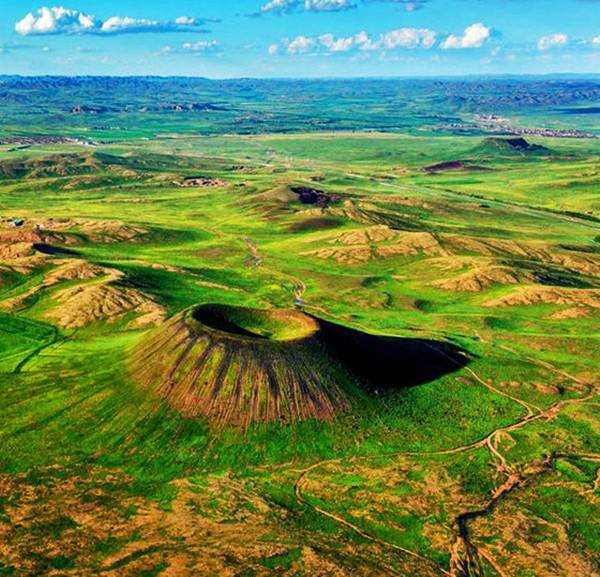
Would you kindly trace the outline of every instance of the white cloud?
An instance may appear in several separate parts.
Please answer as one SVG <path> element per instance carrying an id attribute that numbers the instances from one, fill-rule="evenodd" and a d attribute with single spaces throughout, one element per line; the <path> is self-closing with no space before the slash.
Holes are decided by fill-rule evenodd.
<path id="1" fill-rule="evenodd" d="M 219 43 L 215 40 L 209 41 L 186 42 L 181 45 L 182 49 L 186 51 L 197 52 L 209 52 L 214 50 L 218 47 Z"/>
<path id="2" fill-rule="evenodd" d="M 363 48 L 370 44 L 371 41 L 365 30 L 353 36 L 336 38 L 330 33 L 322 35 L 318 38 L 319 44 L 330 52 L 346 52 L 356 47 Z"/>
<path id="3" fill-rule="evenodd" d="M 445 50 L 450 49 L 460 49 L 479 48 L 491 37 L 491 29 L 482 23 L 476 23 L 466 28 L 462 36 L 451 35 L 446 38 L 442 43 L 440 47 Z"/>
<path id="4" fill-rule="evenodd" d="M 539 39 L 538 44 L 538 48 L 543 51 L 551 49 L 552 47 L 564 45 L 568 43 L 569 39 L 567 35 L 562 33 L 558 33 L 551 35 L 545 36 Z"/>
<path id="5" fill-rule="evenodd" d="M 291 41 L 286 39 L 283 43 L 290 54 L 297 54 L 311 52 L 340 53 L 353 50 L 368 51 L 391 51 L 399 49 L 411 49 L 418 48 L 429 49 L 433 47 L 437 40 L 437 33 L 428 29 L 400 28 L 380 35 L 378 39 L 373 39 L 364 31 L 348 37 L 336 37 L 330 33 L 324 34 L 317 37 L 299 36 Z M 279 48 L 277 44 L 269 48 L 269 54 L 276 54 Z"/>
<path id="6" fill-rule="evenodd" d="M 202 40 L 194 42 L 185 42 L 180 45 L 175 47 L 170 45 L 165 46 L 157 54 L 165 56 L 176 54 L 191 53 L 211 53 L 216 51 L 219 46 L 219 42 L 216 40 L 209 40 L 205 41 Z"/>
<path id="7" fill-rule="evenodd" d="M 345 10 L 356 6 L 349 0 L 304 0 L 304 6 L 305 10 L 310 11 L 334 11 Z"/>
<path id="8" fill-rule="evenodd" d="M 30 12 L 15 24 L 15 31 L 23 36 L 34 35 L 65 34 L 118 34 L 140 32 L 166 32 L 197 31 L 202 22 L 194 18 L 182 16 L 173 21 L 160 21 L 144 19 L 138 19 L 126 16 L 112 16 L 103 21 L 98 19 L 91 15 L 75 10 L 62 7 L 41 7 L 35 12 Z"/>
<path id="9" fill-rule="evenodd" d="M 342 38 L 337 39 L 330 33 L 320 36 L 319 39 L 320 43 L 327 48 L 330 52 L 344 52 L 353 47 L 354 41 L 354 37 Z"/>
<path id="10" fill-rule="evenodd" d="M 304 36 L 299 36 L 294 39 L 288 43 L 287 48 L 288 52 L 291 54 L 305 53 L 311 50 L 315 45 L 315 39 Z"/>
<path id="11" fill-rule="evenodd" d="M 298 6 L 298 2 L 295 0 L 272 0 L 261 7 L 261 12 L 282 12 L 290 10 Z"/>
<path id="12" fill-rule="evenodd" d="M 199 24 L 198 20 L 195 18 L 190 17 L 186 16 L 180 16 L 174 20 L 175 25 L 186 26 L 195 26 Z"/>
<path id="13" fill-rule="evenodd" d="M 400 28 L 381 35 L 380 39 L 376 46 L 383 49 L 390 50 L 401 48 L 415 48 L 420 47 L 428 49 L 434 46 L 437 38 L 436 32 L 428 29 Z"/>
<path id="14" fill-rule="evenodd" d="M 592 39 L 592 44 L 595 45 L 600 45 L 600 34 Z"/>
<path id="15" fill-rule="evenodd" d="M 356 7 L 352 0 L 271 0 L 261 7 L 261 13 L 274 12 L 289 12 L 299 9 L 303 9 L 307 11 L 321 12 L 341 11 Z"/>
<path id="16" fill-rule="evenodd" d="M 45 34 L 51 34 L 63 32 L 76 32 L 89 31 L 98 27 L 98 24 L 92 16 L 81 12 L 60 7 L 47 8 L 42 6 L 37 12 L 37 16 L 33 13 L 29 13 L 21 20 L 16 23 L 15 28 L 16 32 L 22 35 Z"/>
<path id="17" fill-rule="evenodd" d="M 282 13 L 287 13 L 300 10 L 316 12 L 323 12 L 342 11 L 356 8 L 357 4 L 357 0 L 269 0 L 261 6 L 259 14 L 271 12 Z M 423 7 L 428 0 L 361 0 L 364 2 L 380 2 L 396 4 L 404 7 L 405 11 L 412 12 L 418 10 Z"/>

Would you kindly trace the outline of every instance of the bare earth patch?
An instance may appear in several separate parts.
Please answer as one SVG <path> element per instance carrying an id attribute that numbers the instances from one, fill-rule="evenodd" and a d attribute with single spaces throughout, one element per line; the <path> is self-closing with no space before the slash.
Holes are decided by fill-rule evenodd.
<path id="1" fill-rule="evenodd" d="M 164 320 L 165 310 L 152 299 L 138 290 L 119 285 L 112 280 L 106 282 L 74 286 L 60 291 L 53 297 L 58 304 L 45 314 L 46 318 L 65 328 L 80 328 L 99 320 L 114 322 L 129 313 L 139 316 L 131 325 L 138 328 L 159 323 Z"/>
<path id="2" fill-rule="evenodd" d="M 522 277 L 513 269 L 506 267 L 489 265 L 485 265 L 473 269 L 457 277 L 448 279 L 444 279 L 434 282 L 433 286 L 449 291 L 480 292 L 496 284 L 502 284 L 506 285 L 519 283 Z"/>
<path id="3" fill-rule="evenodd" d="M 546 304 L 563 305 L 584 306 L 594 308 L 600 308 L 600 289 L 571 289 L 555 287 L 537 286 L 530 286 L 518 289 L 502 297 L 485 302 L 484 306 L 488 307 L 529 305 Z"/>
<path id="4" fill-rule="evenodd" d="M 378 258 L 388 258 L 398 256 L 412 256 L 420 254 L 431 256 L 438 256 L 447 254 L 434 235 L 426 232 L 418 232 L 396 231 L 387 226 L 382 225 L 345 233 L 337 236 L 329 241 L 329 246 L 301 253 L 305 256 L 314 256 L 324 259 L 333 259 L 340 263 L 349 264 L 363 263 Z"/>
<path id="5" fill-rule="evenodd" d="M 167 507 L 160 507 L 156 501 L 132 494 L 129 488 L 132 480 L 119 471 L 96 468 L 81 471 L 76 475 L 55 468 L 43 474 L 43 482 L 29 482 L 26 476 L 0 475 L 0 501 L 3 505 L 0 520 L 0 566 L 22 577 L 73 575 L 80 577 L 137 577 L 148 574 L 170 577 L 196 577 L 233 576 L 245 574 L 266 577 L 274 574 L 291 577 L 297 575 L 352 577 L 356 575 L 376 577 L 380 574 L 376 562 L 377 551 L 357 550 L 336 540 L 334 535 L 319 542 L 311 532 L 292 528 L 289 510 L 261 496 L 250 483 L 223 475 L 213 475 L 200 485 L 186 479 L 171 482 L 174 497 Z"/>

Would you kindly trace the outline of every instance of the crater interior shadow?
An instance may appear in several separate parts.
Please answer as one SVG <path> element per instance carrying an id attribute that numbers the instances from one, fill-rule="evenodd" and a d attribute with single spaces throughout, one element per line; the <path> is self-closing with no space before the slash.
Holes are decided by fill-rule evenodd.
<path id="1" fill-rule="evenodd" d="M 472 359 L 466 351 L 460 347 L 444 341 L 383 336 L 370 334 L 320 319 L 318 319 L 321 328 L 319 336 L 326 348 L 355 375 L 364 383 L 367 390 L 371 392 L 376 391 L 389 392 L 406 387 L 411 387 L 427 383 L 449 374 L 456 372 L 470 363 Z"/>
<path id="2" fill-rule="evenodd" d="M 239 336 L 248 337 L 255 339 L 265 339 L 266 337 L 250 331 L 241 326 L 228 318 L 221 308 L 203 307 L 199 307 L 194 310 L 193 315 L 194 319 L 203 324 L 213 329 L 226 333 Z"/>
<path id="3" fill-rule="evenodd" d="M 43 254 L 54 256 L 79 256 L 79 252 L 66 248 L 62 247 L 58 247 L 45 243 L 35 243 L 33 246 L 35 250 Z"/>

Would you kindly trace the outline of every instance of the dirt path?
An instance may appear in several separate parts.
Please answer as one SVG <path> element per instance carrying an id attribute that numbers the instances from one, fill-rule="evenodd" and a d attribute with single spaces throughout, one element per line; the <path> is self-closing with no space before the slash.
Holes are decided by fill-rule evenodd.
<path id="1" fill-rule="evenodd" d="M 257 267 L 262 266 L 263 260 L 259 252 L 257 244 L 249 237 L 244 237 L 244 241 L 247 246 L 249 250 L 249 255 L 245 262 L 246 266 L 251 267 Z"/>
<path id="2" fill-rule="evenodd" d="M 366 539 L 402 553 L 436 567 L 443 574 L 452 577 L 483 577 L 482 558 L 502 577 L 504 573 L 489 551 L 474 544 L 469 526 L 472 521 L 492 514 L 498 505 L 513 492 L 521 487 L 531 479 L 552 469 L 557 459 L 578 457 L 600 462 L 600 455 L 580 455 L 554 454 L 540 463 L 529 463 L 519 472 L 509 464 L 498 448 L 501 436 L 520 429 L 533 422 L 543 419 L 549 420 L 567 406 L 584 403 L 592 399 L 596 392 L 595 387 L 545 362 L 541 366 L 567 377 L 577 383 L 586 387 L 586 394 L 581 397 L 559 401 L 547 409 L 543 410 L 494 387 L 469 367 L 465 368 L 473 378 L 489 390 L 511 400 L 526 409 L 525 415 L 512 424 L 496 428 L 481 440 L 446 450 L 434 452 L 396 452 L 386 456 L 393 457 L 419 457 L 451 455 L 469 452 L 479 448 L 486 447 L 497 462 L 497 471 L 506 477 L 505 482 L 494 490 L 488 503 L 482 508 L 462 513 L 455 518 L 456 539 L 452 548 L 450 572 L 431 560 L 425 558 L 414 552 L 378 538 L 343 518 L 309 502 L 301 491 L 310 473 L 327 465 L 341 463 L 341 458 L 322 461 L 302 470 L 294 486 L 294 492 L 298 503 L 311 507 L 316 512 L 333 520 L 357 533 Z M 350 463 L 369 458 L 370 457 L 353 457 L 346 461 Z M 600 484 L 600 470 L 595 481 L 594 488 Z M 531 362 L 539 365 L 536 359 L 524 357 Z M 436 348 L 442 354 L 446 354 Z"/>
<path id="3" fill-rule="evenodd" d="M 563 459 L 581 459 L 591 461 L 600 464 L 600 455 L 596 455 L 569 453 L 555 453 L 541 461 L 533 461 L 522 467 L 522 472 L 511 473 L 505 483 L 494 491 L 491 498 L 483 508 L 463 513 L 456 518 L 458 533 L 452 552 L 450 573 L 452 577 L 483 577 L 481 558 L 485 559 L 502 577 L 503 571 L 488 550 L 483 547 L 474 545 L 470 533 L 469 524 L 477 519 L 491 515 L 501 502 L 507 498 L 515 491 L 542 475 L 553 470 L 557 461 Z M 598 476 L 594 484 L 595 490 L 598 480 Z"/>
<path id="4" fill-rule="evenodd" d="M 244 237 L 244 242 L 247 246 L 249 250 L 249 255 L 246 261 L 246 265 L 250 267 L 261 267 L 275 277 L 282 278 L 290 281 L 294 286 L 293 292 L 294 304 L 297 306 L 304 306 L 303 297 L 307 289 L 306 284 L 300 279 L 294 276 L 266 266 L 264 266 L 264 260 L 261 254 L 258 246 L 254 240 L 249 237 Z"/>
<path id="5" fill-rule="evenodd" d="M 359 527 L 342 517 L 327 511 L 316 505 L 309 503 L 304 497 L 302 493 L 302 486 L 311 472 L 325 465 L 334 464 L 340 460 L 328 460 L 314 464 L 303 471 L 294 486 L 294 492 L 298 503 L 306 505 L 310 507 L 315 511 L 324 516 L 329 518 L 350 529 L 365 539 L 383 546 L 397 551 L 429 565 L 436 569 L 442 574 L 450 576 L 449 572 L 432 560 L 422 556 L 415 552 L 384 540 L 368 533 Z"/>
<path id="6" fill-rule="evenodd" d="M 593 398 L 595 394 L 595 387 L 555 367 L 549 363 L 525 356 L 524 358 L 533 363 L 566 377 L 587 388 L 586 394 L 578 398 L 561 400 L 545 410 L 527 404 L 507 394 L 502 395 L 517 402 L 528 409 L 528 414 L 521 420 L 511 425 L 498 428 L 487 437 L 485 444 L 492 455 L 498 460 L 497 471 L 507 476 L 506 481 L 492 492 L 492 498 L 483 509 L 465 512 L 456 518 L 455 523 L 457 530 L 457 540 L 453 549 L 451 573 L 455 577 L 478 577 L 483 574 L 481 568 L 480 553 L 472 540 L 469 529 L 469 523 L 478 518 L 491 515 L 499 503 L 515 490 L 525 484 L 529 479 L 552 469 L 559 455 L 553 455 L 545 460 L 541 466 L 535 463 L 530 463 L 526 465 L 523 472 L 516 472 L 514 467 L 510 466 L 505 458 L 498 450 L 498 443 L 502 433 L 509 433 L 522 428 L 532 422 L 542 419 L 549 420 L 568 405 L 581 404 Z M 501 392 L 481 379 L 470 368 L 466 369 L 480 382 L 495 392 Z M 500 347 L 515 354 L 519 354 L 508 347 Z M 488 560 L 493 567 L 497 564 Z M 596 459 L 597 455 L 593 455 L 589 458 Z M 488 559 L 491 554 L 487 553 Z"/>
<path id="7" fill-rule="evenodd" d="M 44 351 L 54 345 L 58 343 L 65 339 L 59 337 L 59 333 L 57 327 L 52 327 L 53 331 L 52 339 L 48 342 L 35 349 L 19 362 L 13 370 L 12 373 L 14 375 L 20 374 L 23 370 L 32 360 L 38 356 Z"/>

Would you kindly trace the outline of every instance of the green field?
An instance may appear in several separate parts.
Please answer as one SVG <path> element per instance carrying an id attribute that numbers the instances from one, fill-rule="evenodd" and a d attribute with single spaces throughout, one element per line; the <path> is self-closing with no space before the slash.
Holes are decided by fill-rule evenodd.
<path id="1" fill-rule="evenodd" d="M 600 571 L 598 369 L 600 357 L 600 140 L 528 138 L 532 149 L 518 151 L 498 137 L 304 131 L 290 134 L 196 136 L 143 140 L 133 137 L 88 148 L 70 144 L 35 145 L 26 150 L 0 151 L 0 575 L 237 575 L 437 575 L 502 577 L 593 575 Z M 312 340 L 311 318 L 334 325 L 346 341 L 360 344 L 347 362 Z M 204 342 L 203 325 L 181 321 L 193 306 L 219 304 L 220 337 Z M 275 410 L 252 410 L 240 402 L 241 419 L 228 404 L 252 385 L 259 403 L 280 403 Z M 464 358 L 431 377 L 428 364 L 450 345 Z M 415 356 L 402 348 L 417 341 L 439 352 Z M 299 188 L 323 195 L 316 204 L 302 203 Z M 386 383 L 374 385 L 376 370 L 386 364 Z M 263 311 L 295 309 L 299 316 L 274 316 Z M 393 342 L 398 351 L 391 360 L 379 356 Z M 301 393 L 285 396 L 275 389 L 283 383 Z M 238 359 L 232 333 L 247 347 Z M 209 374 L 213 393 L 202 393 Z M 203 357 L 208 341 L 217 353 Z"/>

